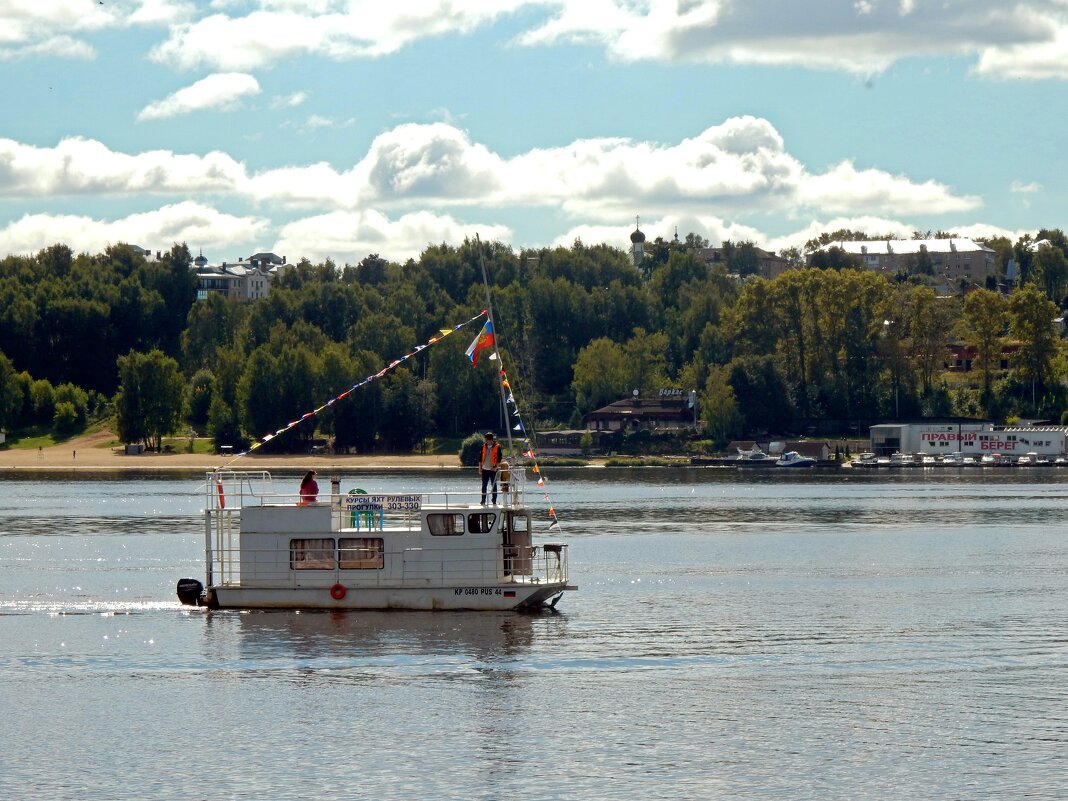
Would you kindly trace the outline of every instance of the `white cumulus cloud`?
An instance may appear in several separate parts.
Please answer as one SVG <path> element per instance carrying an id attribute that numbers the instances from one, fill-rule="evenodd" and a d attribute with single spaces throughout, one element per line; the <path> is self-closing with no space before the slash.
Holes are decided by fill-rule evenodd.
<path id="1" fill-rule="evenodd" d="M 92 0 L 0 0 L 0 60 L 38 56 L 82 59 L 95 57 L 97 51 L 84 38 L 105 30 L 166 25 L 195 15 L 195 4 L 179 0 L 109 0 L 103 3 Z"/>
<path id="2" fill-rule="evenodd" d="M 82 215 L 28 214 L 0 229 L 0 253 L 14 254 L 33 253 L 54 242 L 63 242 L 77 252 L 99 253 L 109 244 L 125 242 L 163 251 L 176 242 L 216 249 L 231 249 L 238 243 L 257 244 L 268 232 L 268 222 L 261 218 L 235 216 L 195 202 L 185 201 L 146 212 L 135 213 L 116 220 L 102 220 Z"/>
<path id="3" fill-rule="evenodd" d="M 345 170 L 324 162 L 269 168 L 250 174 L 244 165 L 222 152 L 195 155 L 153 150 L 133 155 L 115 152 L 95 140 L 65 139 L 54 148 L 40 148 L 0 138 L 0 197 L 42 197 L 84 194 L 131 195 L 150 192 L 183 199 L 194 193 L 233 195 L 267 207 L 320 209 L 327 212 L 371 208 L 407 213 L 420 208 L 554 208 L 577 224 L 616 225 L 642 209 L 679 217 L 695 213 L 744 221 L 750 215 L 777 213 L 798 217 L 810 214 L 941 215 L 972 210 L 983 204 L 979 197 L 958 194 L 942 183 L 858 167 L 850 159 L 814 173 L 790 153 L 780 133 L 765 119 L 738 116 L 674 144 L 616 139 L 588 139 L 505 157 L 472 140 L 466 132 L 444 123 L 400 125 L 377 136 L 360 162 Z"/>
<path id="4" fill-rule="evenodd" d="M 836 70 L 863 75 L 879 74 L 896 61 L 911 57 L 941 55 L 968 55 L 979 58 L 979 72 L 1010 77 L 1066 77 L 1064 59 L 1068 12 L 1062 0 L 1019 0 L 1009 5 L 999 0 L 971 0 L 967 2 L 920 3 L 915 0 L 857 0 L 853 3 L 804 3 L 793 0 L 763 0 L 759 2 L 729 2 L 725 0 L 691 0 L 685 3 L 660 0 L 637 4 L 628 0 L 572 0 L 559 3 L 546 19 L 536 23 L 517 38 L 522 45 L 542 46 L 573 42 L 599 45 L 618 60 L 769 65 Z"/>
<path id="5" fill-rule="evenodd" d="M 241 99 L 259 94 L 261 90 L 258 82 L 255 77 L 242 73 L 217 73 L 208 76 L 187 87 L 181 89 L 161 100 L 150 104 L 137 115 L 137 121 L 143 121 L 164 119 L 205 110 L 227 111 L 237 108 Z"/>
<path id="6" fill-rule="evenodd" d="M 254 70 L 297 56 L 313 54 L 337 60 L 378 57 L 396 52 L 411 43 L 428 37 L 467 33 L 531 3 L 527 0 L 440 0 L 434 2 L 384 4 L 375 0 L 350 0 L 346 2 L 281 2 L 262 0 L 248 14 L 231 16 L 223 10 L 172 28 L 168 39 L 153 49 L 152 58 L 181 69 L 192 69 L 207 66 L 228 70 Z"/>
<path id="7" fill-rule="evenodd" d="M 183 195 L 202 192 L 232 192 L 246 180 L 245 168 L 228 155 L 215 151 L 202 156 L 181 154 L 163 150 L 147 151 L 134 155 L 115 152 L 99 141 L 81 138 L 66 138 L 53 148 L 42 148 L 0 138 L 0 197 L 45 197 L 79 195 L 128 195 L 146 193 Z"/>
<path id="8" fill-rule="evenodd" d="M 299 254 L 316 262 L 330 257 L 338 263 L 356 263 L 370 253 L 377 253 L 390 260 L 401 261 L 416 257 L 429 245 L 442 242 L 456 246 L 478 234 L 485 240 L 510 241 L 513 232 L 505 226 L 492 224 L 463 224 L 448 215 L 438 215 L 424 211 L 405 214 L 394 220 L 379 211 L 370 210 L 357 212 L 336 212 L 305 218 L 283 226 L 275 252 Z"/>

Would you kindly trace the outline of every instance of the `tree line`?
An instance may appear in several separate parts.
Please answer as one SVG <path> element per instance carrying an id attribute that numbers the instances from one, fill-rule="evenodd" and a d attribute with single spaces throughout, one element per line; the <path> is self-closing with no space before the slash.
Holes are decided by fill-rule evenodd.
<path id="1" fill-rule="evenodd" d="M 698 256 L 706 241 L 692 233 L 683 241 L 654 240 L 637 268 L 626 251 L 602 244 L 519 250 L 497 243 L 483 244 L 502 354 L 526 420 L 541 429 L 579 426 L 583 414 L 637 390 L 698 389 L 705 430 L 718 442 L 748 433 L 786 430 L 798 419 L 813 421 L 952 415 L 1061 417 L 1065 409 L 1064 377 L 1068 370 L 1052 320 L 1060 315 L 1068 272 L 1058 279 L 1058 265 L 1068 262 L 1068 241 L 1060 230 L 1046 230 L 1049 247 L 1035 249 L 1031 237 L 1011 244 L 992 241 L 1001 264 L 1020 256 L 1021 285 L 1008 295 L 985 286 L 939 298 L 922 270 L 889 277 L 841 263 L 788 271 L 771 281 L 756 277 L 753 243 L 724 243 L 722 260 L 709 265 Z M 435 245 L 402 264 L 371 255 L 354 265 L 302 260 L 283 267 L 267 298 L 247 303 L 212 294 L 199 301 L 189 248 L 178 244 L 154 260 L 121 243 L 98 254 L 75 254 L 63 244 L 0 261 L 0 428 L 49 427 L 68 433 L 91 419 L 113 417 L 121 439 L 159 448 L 164 435 L 188 431 L 213 437 L 217 445 L 240 447 L 292 421 L 426 341 L 441 328 L 470 318 L 485 306 L 478 246 L 469 241 L 459 246 Z M 463 349 L 477 331 L 473 327 L 399 366 L 268 447 L 305 448 L 315 436 L 330 437 L 337 449 L 407 451 L 431 435 L 458 437 L 501 424 L 495 362 L 470 367 Z M 950 341 L 971 346 L 973 371 L 964 375 L 945 370 Z M 782 254 L 797 266 L 804 260 L 797 251 Z"/>

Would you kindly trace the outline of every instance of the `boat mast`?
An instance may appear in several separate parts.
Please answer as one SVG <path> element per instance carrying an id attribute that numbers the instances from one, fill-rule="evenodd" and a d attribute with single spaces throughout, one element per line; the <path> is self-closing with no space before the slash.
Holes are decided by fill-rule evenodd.
<path id="1" fill-rule="evenodd" d="M 493 348 L 498 370 L 498 386 L 500 394 L 501 410 L 504 431 L 506 432 L 508 445 L 508 454 L 513 457 L 515 452 L 512 436 L 512 431 L 508 414 L 507 401 L 503 384 L 500 378 L 500 372 L 503 368 L 503 362 L 500 357 L 499 344 L 499 332 L 493 316 L 491 296 L 487 272 L 483 256 L 482 244 L 479 236 L 476 232 L 476 240 L 480 265 L 486 297 L 488 319 L 492 327 L 494 338 Z"/>

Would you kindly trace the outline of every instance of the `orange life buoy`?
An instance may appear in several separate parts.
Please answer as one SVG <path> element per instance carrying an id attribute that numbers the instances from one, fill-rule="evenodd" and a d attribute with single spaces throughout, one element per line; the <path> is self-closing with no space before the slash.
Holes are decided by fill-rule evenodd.
<path id="1" fill-rule="evenodd" d="M 347 590 L 341 583 L 335 583 L 330 589 L 330 594 L 333 599 L 340 600 L 346 596 Z"/>
<path id="2" fill-rule="evenodd" d="M 225 509 L 225 499 L 222 481 L 220 479 L 217 483 L 217 488 L 220 506 L 221 509 Z"/>

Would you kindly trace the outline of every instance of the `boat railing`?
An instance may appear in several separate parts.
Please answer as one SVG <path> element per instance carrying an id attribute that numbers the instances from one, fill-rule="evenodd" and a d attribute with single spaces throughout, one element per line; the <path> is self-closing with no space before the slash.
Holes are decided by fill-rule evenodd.
<path id="1" fill-rule="evenodd" d="M 566 543 L 551 543 L 529 546 L 511 546 L 459 548 L 410 547 L 396 552 L 382 552 L 375 544 L 323 543 L 320 552 L 280 553 L 270 549 L 241 549 L 236 538 L 216 541 L 209 554 L 213 582 L 220 586 L 279 588 L 329 588 L 338 582 L 349 588 L 482 587 L 506 584 L 529 585 L 566 582 L 568 578 L 568 552 Z M 241 568 L 242 558 L 255 566 L 243 574 Z"/>
<path id="2" fill-rule="evenodd" d="M 221 470 L 207 473 L 206 510 L 238 509 L 248 506 L 290 506 L 330 504 L 341 510 L 368 512 L 372 511 L 393 512 L 404 511 L 409 512 L 428 507 L 447 509 L 464 508 L 481 503 L 481 492 L 477 490 L 440 491 L 425 493 L 368 493 L 356 488 L 334 492 L 327 486 L 325 493 L 321 487 L 317 501 L 307 504 L 298 492 L 276 492 L 270 472 L 264 471 L 239 471 Z M 507 509 L 520 507 L 524 504 L 523 479 L 522 474 L 514 474 L 507 488 L 499 487 L 496 503 L 492 503 L 492 491 L 487 499 L 488 505 Z"/>
<path id="3" fill-rule="evenodd" d="M 256 499 L 260 499 L 273 494 L 273 482 L 269 471 L 249 471 L 215 470 L 206 474 L 206 510 L 212 510 L 240 508 Z"/>

